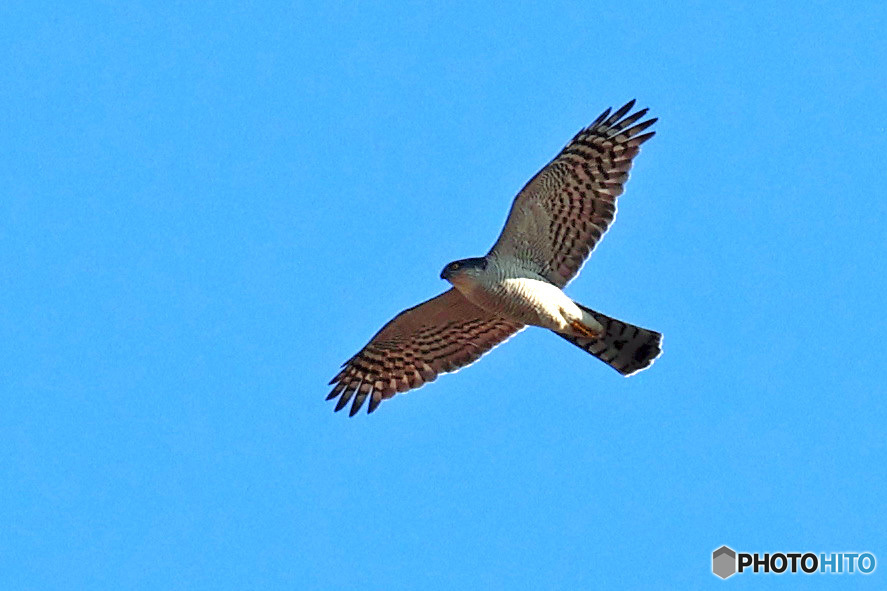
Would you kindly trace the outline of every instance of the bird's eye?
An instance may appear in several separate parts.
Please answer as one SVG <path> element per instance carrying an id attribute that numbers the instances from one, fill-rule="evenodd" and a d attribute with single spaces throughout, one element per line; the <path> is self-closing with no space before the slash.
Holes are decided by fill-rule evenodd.
<path id="1" fill-rule="evenodd" d="M 460 266 L 461 265 L 457 262 L 455 262 L 451 264 L 451 268 L 454 270 L 457 270 Z"/>

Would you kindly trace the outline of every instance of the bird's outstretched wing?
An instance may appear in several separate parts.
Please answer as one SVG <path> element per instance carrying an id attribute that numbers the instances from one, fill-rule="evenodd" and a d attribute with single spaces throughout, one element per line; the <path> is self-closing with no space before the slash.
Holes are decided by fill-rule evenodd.
<path id="1" fill-rule="evenodd" d="M 373 412 L 382 400 L 433 381 L 441 373 L 451 372 L 468 365 L 521 329 L 524 325 L 499 318 L 472 304 L 453 288 L 434 298 L 400 313 L 380 330 L 362 350 L 344 364 L 342 369 L 330 383 L 335 385 L 327 399 L 339 398 L 335 411 L 343 409 L 353 397 L 350 416 L 358 412 L 365 400 L 369 398 L 368 412 Z"/>
<path id="2" fill-rule="evenodd" d="M 616 211 L 616 199 L 623 191 L 633 159 L 638 153 L 640 145 L 652 137 L 656 132 L 640 133 L 656 122 L 656 118 L 637 123 L 647 112 L 647 108 L 626 116 L 636 103 L 632 100 L 611 115 L 609 108 L 586 128 L 580 131 L 553 160 L 533 177 L 515 198 L 504 228 L 490 254 L 515 258 L 530 266 L 555 285 L 563 287 L 576 275 L 587 257 L 613 221 Z"/>

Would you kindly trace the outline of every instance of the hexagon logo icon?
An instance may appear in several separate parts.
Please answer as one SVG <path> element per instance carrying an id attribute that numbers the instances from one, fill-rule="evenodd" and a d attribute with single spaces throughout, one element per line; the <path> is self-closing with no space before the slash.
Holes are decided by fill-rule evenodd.
<path id="1" fill-rule="evenodd" d="M 725 579 L 736 573 L 736 552 L 727 546 L 723 546 L 712 552 L 712 572 L 720 578 Z"/>

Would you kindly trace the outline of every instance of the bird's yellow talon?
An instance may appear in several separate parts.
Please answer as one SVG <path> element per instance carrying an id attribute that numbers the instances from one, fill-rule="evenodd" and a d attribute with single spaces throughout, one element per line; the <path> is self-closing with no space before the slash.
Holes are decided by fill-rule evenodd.
<path id="1" fill-rule="evenodd" d="M 592 330 L 578 321 L 570 321 L 570 327 L 578 333 L 586 337 L 595 339 L 600 337 L 602 335 L 600 333 Z"/>

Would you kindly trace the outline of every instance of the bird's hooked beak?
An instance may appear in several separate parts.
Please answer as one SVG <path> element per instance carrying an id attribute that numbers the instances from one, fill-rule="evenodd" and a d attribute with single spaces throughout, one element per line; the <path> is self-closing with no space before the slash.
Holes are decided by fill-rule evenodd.
<path id="1" fill-rule="evenodd" d="M 461 267 L 460 262 L 456 261 L 457 262 L 452 262 L 446 265 L 441 272 L 440 276 L 441 278 L 449 281 L 454 275 Z"/>
<path id="2" fill-rule="evenodd" d="M 452 279 L 461 277 L 464 271 L 474 271 L 486 268 L 486 260 L 480 256 L 479 258 L 465 259 L 452 262 L 445 266 L 440 275 L 441 278 L 453 283 Z"/>

